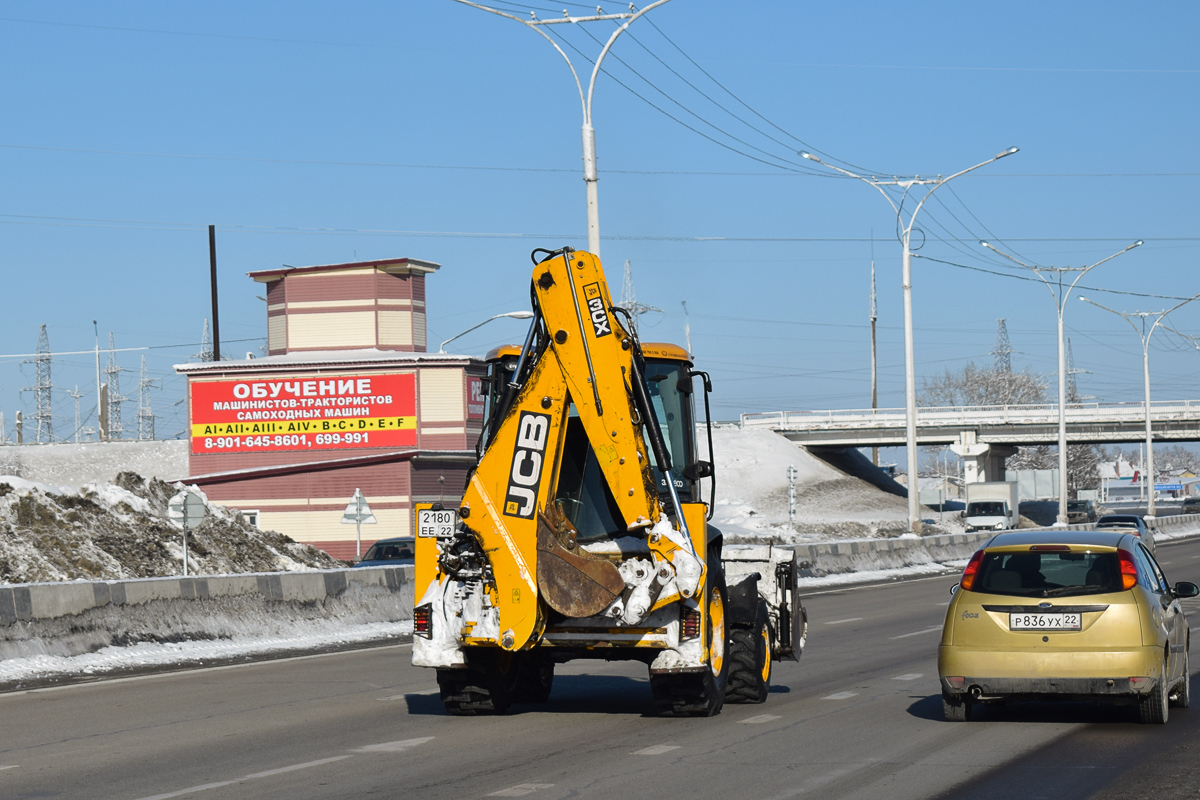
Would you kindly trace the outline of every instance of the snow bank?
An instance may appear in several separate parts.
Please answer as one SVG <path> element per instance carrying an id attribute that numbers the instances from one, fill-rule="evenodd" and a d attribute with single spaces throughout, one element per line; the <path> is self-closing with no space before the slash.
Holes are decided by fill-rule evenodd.
<path id="1" fill-rule="evenodd" d="M 782 436 L 769 430 L 722 427 L 713 429 L 717 494 L 714 522 L 724 533 L 726 542 L 787 544 L 898 536 L 907 532 L 907 500 L 839 471 Z M 796 522 L 788 522 L 788 467 L 796 468 Z M 960 531 L 961 523 L 948 517 L 930 533 Z M 707 452 L 707 442 L 700 436 L 702 454 Z"/>
<path id="2" fill-rule="evenodd" d="M 112 483 L 120 473 L 129 471 L 150 478 L 176 480 L 188 474 L 187 440 L 171 440 L 9 445 L 0 447 L 0 473 L 59 487 L 80 487 L 86 484 Z"/>
<path id="3" fill-rule="evenodd" d="M 79 488 L 53 486 L 14 476 L 0 475 L 0 584 L 82 580 L 106 580 L 177 575 L 182 573 L 182 535 L 167 519 L 167 502 L 181 487 L 127 472 L 118 474 L 115 483 L 86 484 Z M 254 528 L 238 512 L 208 503 L 208 515 L 199 528 L 189 534 L 189 569 L 195 575 L 337 568 L 344 565 L 323 552 L 279 534 Z"/>

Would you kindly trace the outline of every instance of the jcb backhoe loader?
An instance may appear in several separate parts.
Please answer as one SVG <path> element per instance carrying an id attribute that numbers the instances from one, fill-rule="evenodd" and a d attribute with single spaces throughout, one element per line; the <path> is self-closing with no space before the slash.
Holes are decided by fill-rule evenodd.
<path id="1" fill-rule="evenodd" d="M 697 460 L 693 400 L 694 378 L 702 378 L 710 454 L 709 375 L 692 370 L 688 353 L 674 345 L 640 344 L 631 315 L 613 304 L 599 259 L 587 252 L 535 250 L 532 280 L 533 320 L 523 347 L 497 350 L 490 357 L 489 407 L 474 466 L 458 510 L 418 506 L 413 664 L 436 668 L 442 700 L 450 714 L 504 713 L 513 702 L 543 702 L 549 697 L 555 664 L 580 657 L 648 663 L 654 704 L 664 714 L 705 716 L 719 713 L 724 702 L 765 702 L 773 659 L 799 659 L 806 630 L 805 613 L 794 593 L 796 561 L 791 551 L 772 551 L 723 564 L 721 532 L 708 523 L 712 506 L 699 499 L 701 478 L 713 479 L 712 462 Z"/>

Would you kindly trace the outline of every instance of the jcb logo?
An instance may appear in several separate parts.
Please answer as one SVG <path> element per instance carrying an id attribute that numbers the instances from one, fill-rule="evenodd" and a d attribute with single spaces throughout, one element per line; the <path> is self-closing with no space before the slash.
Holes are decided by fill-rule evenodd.
<path id="1" fill-rule="evenodd" d="M 594 337 L 599 338 L 612 333 L 607 312 L 603 301 L 598 283 L 593 283 L 584 286 L 584 292 L 589 315 L 594 329 Z"/>
<path id="2" fill-rule="evenodd" d="M 509 481 L 505 499 L 504 514 L 525 519 L 532 519 L 535 511 L 537 493 L 543 466 L 543 462 L 550 426 L 550 419 L 548 415 L 522 411 L 520 416 Z"/>

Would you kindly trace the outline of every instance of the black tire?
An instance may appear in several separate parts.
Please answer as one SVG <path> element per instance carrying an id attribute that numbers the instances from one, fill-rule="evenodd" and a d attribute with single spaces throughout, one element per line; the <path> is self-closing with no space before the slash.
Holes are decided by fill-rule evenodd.
<path id="1" fill-rule="evenodd" d="M 547 701 L 551 693 L 554 675 L 554 662 L 544 653 L 527 653 L 519 654 L 518 659 L 516 679 L 513 695 L 513 703 L 543 703 Z"/>
<path id="2" fill-rule="evenodd" d="M 945 721 L 954 722 L 966 722 L 970 721 L 972 707 L 970 702 L 958 697 L 950 697 L 943 695 L 943 713 Z"/>
<path id="3" fill-rule="evenodd" d="M 513 701 L 517 671 L 513 656 L 507 652 L 468 652 L 466 669 L 437 669 L 437 677 L 441 698 L 447 713 L 457 716 L 470 716 L 507 713 Z"/>
<path id="4" fill-rule="evenodd" d="M 1166 664 L 1164 664 L 1161 669 L 1159 678 L 1153 690 L 1147 695 L 1141 697 L 1139 701 L 1139 714 L 1140 722 L 1144 724 L 1165 724 L 1169 718 L 1169 707 Z"/>
<path id="5" fill-rule="evenodd" d="M 1169 698 L 1170 705 L 1179 708 L 1187 708 L 1190 704 L 1190 657 L 1188 651 L 1185 650 L 1184 654 L 1183 669 L 1183 676 L 1181 680 L 1175 687 Z"/>
<path id="6" fill-rule="evenodd" d="M 725 701 L 731 703 L 744 703 L 755 704 L 765 702 L 769 694 L 772 663 L 771 658 L 772 632 L 769 625 L 766 603 L 760 600 L 755 626 L 751 628 L 735 628 L 730 634 L 728 686 Z"/>
<path id="7" fill-rule="evenodd" d="M 729 631 L 726 606 L 727 589 L 723 573 L 711 574 L 705 592 L 708 627 L 706 632 L 711 643 L 709 668 L 699 672 L 651 674 L 650 683 L 655 705 L 659 713 L 665 716 L 695 716 L 710 717 L 719 714 L 723 706 L 726 693 L 729 668 Z M 719 615 L 718 630 L 714 636 L 714 617 Z"/>

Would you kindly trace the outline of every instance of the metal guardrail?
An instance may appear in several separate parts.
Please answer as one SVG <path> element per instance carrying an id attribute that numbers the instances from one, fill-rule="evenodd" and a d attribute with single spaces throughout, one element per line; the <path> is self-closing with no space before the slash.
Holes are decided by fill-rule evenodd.
<path id="1" fill-rule="evenodd" d="M 867 429 L 903 427 L 906 421 L 905 409 L 864 409 L 768 412 L 741 414 L 740 427 L 765 427 L 777 430 L 800 430 Z M 919 407 L 917 415 L 917 427 L 938 427 L 962 425 L 1040 425 L 1058 424 L 1058 404 L 1047 404 L 940 407 Z M 1068 405 L 1065 416 L 1068 424 L 1135 423 L 1145 420 L 1145 403 L 1080 403 Z M 1155 401 L 1150 404 L 1151 422 L 1163 422 L 1175 420 L 1194 420 L 1200 423 L 1200 400 Z"/>

